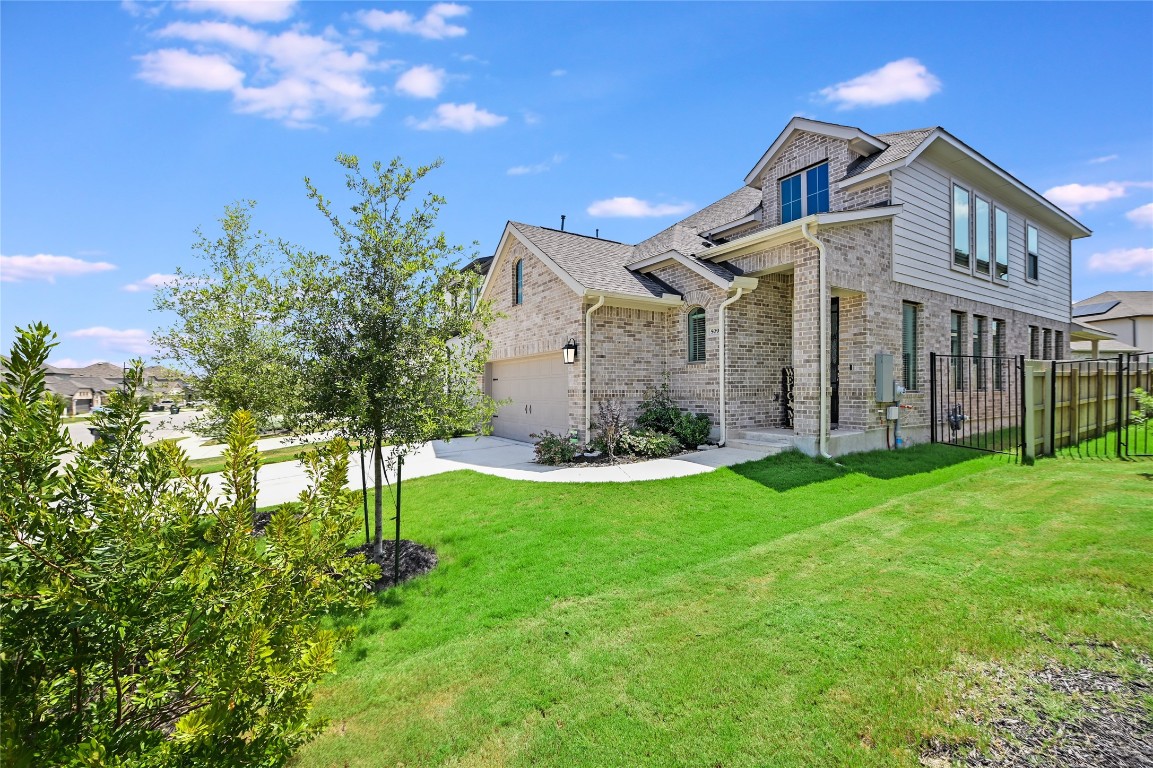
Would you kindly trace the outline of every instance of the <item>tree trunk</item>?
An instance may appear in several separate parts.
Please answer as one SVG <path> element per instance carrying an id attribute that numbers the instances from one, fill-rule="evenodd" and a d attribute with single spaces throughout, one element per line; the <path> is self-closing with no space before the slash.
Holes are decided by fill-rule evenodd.
<path id="1" fill-rule="evenodd" d="M 378 432 L 374 437 L 373 451 L 374 471 L 374 487 L 375 491 L 374 508 L 374 542 L 373 551 L 378 556 L 383 555 L 383 497 L 383 470 L 382 435 Z"/>

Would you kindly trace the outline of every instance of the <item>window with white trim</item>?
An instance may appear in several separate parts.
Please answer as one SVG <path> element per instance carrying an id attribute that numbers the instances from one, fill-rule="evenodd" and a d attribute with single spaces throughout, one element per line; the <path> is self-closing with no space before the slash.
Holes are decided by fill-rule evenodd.
<path id="1" fill-rule="evenodd" d="M 1026 225 L 1026 279 L 1036 282 L 1039 278 L 1039 262 L 1040 258 L 1039 249 L 1039 233 L 1037 228 L 1031 225 Z"/>
<path id="2" fill-rule="evenodd" d="M 974 228 L 974 239 L 975 271 L 978 276 L 986 277 L 990 275 L 991 269 L 991 248 L 992 230 L 991 211 L 989 202 L 979 197 L 975 197 Z"/>
<path id="3" fill-rule="evenodd" d="M 1008 283 L 1009 275 L 1009 225 L 1007 212 L 1000 208 L 995 208 L 995 245 L 994 249 L 995 261 L 995 276 L 997 280 Z"/>
<path id="4" fill-rule="evenodd" d="M 969 190 L 954 183 L 953 188 L 953 263 L 955 267 L 965 270 L 969 270 L 971 261 L 971 218 L 970 195 Z"/>
<path id="5" fill-rule="evenodd" d="M 829 212 L 829 186 L 828 163 L 826 162 L 780 180 L 781 223 L 784 224 L 812 214 Z"/>

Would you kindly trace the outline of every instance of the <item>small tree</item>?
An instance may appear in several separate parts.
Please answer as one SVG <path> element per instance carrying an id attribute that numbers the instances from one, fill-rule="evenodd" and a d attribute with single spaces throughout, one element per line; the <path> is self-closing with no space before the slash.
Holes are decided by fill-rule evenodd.
<path id="1" fill-rule="evenodd" d="M 383 554 L 383 489 L 386 467 L 399 465 L 407 451 L 433 438 L 450 437 L 456 425 L 488 421 L 494 403 L 479 389 L 489 345 L 482 332 L 491 315 L 485 303 L 473 310 L 468 297 L 480 276 L 452 266 L 464 251 L 433 231 L 443 198 L 431 193 L 413 201 L 415 186 L 440 163 L 409 169 L 397 158 L 386 167 L 377 161 L 366 175 L 356 156 L 340 155 L 336 160 L 346 171 L 346 184 L 356 201 L 345 219 L 307 178 L 308 195 L 331 224 L 339 245 L 339 256 L 298 253 L 294 265 L 295 292 L 302 304 L 293 329 L 301 344 L 308 410 L 319 423 L 337 426 L 345 435 L 371 444 L 375 505 L 374 554 Z M 400 519 L 398 503 L 395 535 L 399 541 Z"/>
<path id="2" fill-rule="evenodd" d="M 360 558 L 344 557 L 344 540 L 353 526 L 352 499 L 345 489 L 348 447 L 340 440 L 305 459 L 312 487 L 301 495 L 299 508 L 275 511 L 262 542 L 250 535 L 256 463 L 254 419 L 239 411 L 228 429 L 224 497 L 213 501 L 207 482 L 189 468 L 184 454 L 169 441 L 143 446 L 141 409 L 135 398 L 142 374 L 139 362 L 126 378 L 126 390 L 110 395 L 106 412 L 94 418 L 103 439 L 79 451 L 73 465 L 62 466 L 61 456 L 72 447 L 61 425 L 61 408 L 45 391 L 42 367 L 52 346 L 46 326 L 18 329 L 10 368 L 0 386 L 0 526 L 4 555 L 0 560 L 0 659 L 2 722 L 0 761 L 5 765 L 262 766 L 280 764 L 322 726 L 310 716 L 312 686 L 333 668 L 335 650 L 349 635 L 326 627 L 326 615 L 366 603 L 366 586 L 379 572 Z"/>
<path id="3" fill-rule="evenodd" d="M 233 412 L 242 409 L 252 414 L 259 430 L 286 423 L 299 409 L 300 381 L 287 328 L 293 300 L 274 254 L 286 254 L 289 247 L 250 230 L 252 201 L 225 206 L 221 237 L 211 240 L 198 229 L 194 252 L 206 265 L 200 272 L 177 269 L 175 279 L 157 288 L 154 299 L 155 309 L 176 313 L 176 322 L 153 335 L 159 358 L 173 361 L 178 369 L 189 371 L 194 389 L 211 406 L 205 415 L 193 422 L 193 428 L 203 433 L 221 436 Z"/>
<path id="4" fill-rule="evenodd" d="M 597 407 L 598 413 L 597 420 L 594 426 L 597 433 L 597 441 L 604 444 L 610 463 L 616 464 L 616 454 L 621 440 L 627 431 L 627 420 L 625 416 L 625 409 L 623 401 L 618 399 L 598 400 Z"/>

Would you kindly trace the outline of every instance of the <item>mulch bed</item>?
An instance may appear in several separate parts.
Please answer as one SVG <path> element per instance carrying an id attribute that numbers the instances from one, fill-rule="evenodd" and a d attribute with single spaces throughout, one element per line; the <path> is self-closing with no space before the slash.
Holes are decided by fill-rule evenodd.
<path id="1" fill-rule="evenodd" d="M 436 567 L 438 560 L 437 554 L 433 549 L 412 541 L 400 539 L 399 583 L 403 583 L 411 579 L 429 572 Z M 395 547 L 395 540 L 388 539 L 383 541 L 383 551 L 381 556 L 373 555 L 373 544 L 361 545 L 348 550 L 346 556 L 364 555 L 367 561 L 378 564 L 381 568 L 382 577 L 370 585 L 371 590 L 377 592 L 387 590 L 393 586 L 393 554 Z"/>
<path id="2" fill-rule="evenodd" d="M 988 749 L 983 752 L 975 747 L 935 743 L 922 755 L 921 764 L 932 767 L 963 766 L 971 768 L 1064 768 L 1071 765 L 1086 768 L 1153 768 L 1153 717 L 1142 701 L 1153 694 L 1152 678 L 1128 680 L 1107 672 L 1064 667 L 1054 662 L 1040 670 L 1029 674 L 1013 693 L 1011 702 L 1001 702 L 986 722 L 979 723 L 990 735 Z M 1075 711 L 1073 715 L 1057 720 L 1046 714 L 1043 698 L 1051 699 L 1054 695 Z M 1153 674 L 1153 659 L 1143 655 L 1137 661 L 1146 672 Z M 999 669 L 992 673 L 995 678 L 1004 677 L 1004 671 Z"/>
<path id="3" fill-rule="evenodd" d="M 579 454 L 570 462 L 546 466 L 561 468 L 566 468 L 586 466 L 611 466 L 608 455 L 599 453 L 592 455 Z M 636 463 L 654 460 L 654 457 L 650 457 L 631 455 L 617 455 L 615 464 L 619 465 Z M 685 455 L 699 453 L 697 449 L 686 449 L 662 458 L 674 458 Z"/>

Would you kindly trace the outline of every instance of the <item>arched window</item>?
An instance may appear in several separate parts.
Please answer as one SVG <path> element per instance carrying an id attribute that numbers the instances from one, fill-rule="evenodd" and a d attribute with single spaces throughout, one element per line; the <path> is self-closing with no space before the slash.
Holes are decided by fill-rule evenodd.
<path id="1" fill-rule="evenodd" d="M 523 259 L 517 261 L 514 267 L 513 302 L 515 306 L 523 303 Z"/>
<path id="2" fill-rule="evenodd" d="M 705 312 L 703 308 L 697 307 L 689 311 L 688 316 L 688 362 L 703 362 L 705 358 Z"/>

